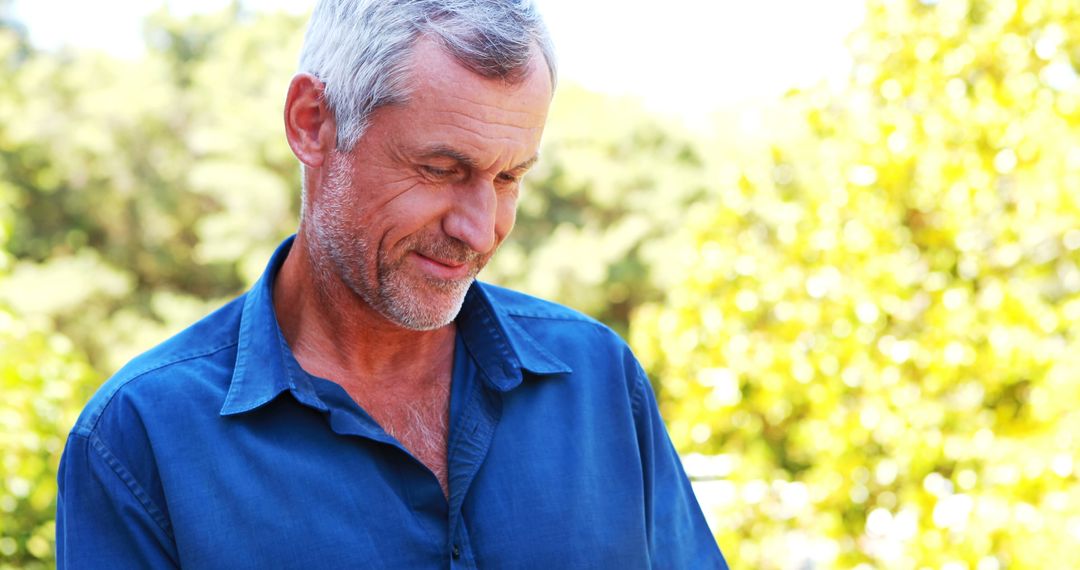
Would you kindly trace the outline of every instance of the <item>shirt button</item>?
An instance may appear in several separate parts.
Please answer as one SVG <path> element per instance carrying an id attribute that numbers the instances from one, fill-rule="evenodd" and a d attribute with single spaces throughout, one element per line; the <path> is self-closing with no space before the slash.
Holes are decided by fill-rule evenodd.
<path id="1" fill-rule="evenodd" d="M 455 545 L 452 546 L 452 550 L 451 554 L 453 559 L 456 560 L 460 559 L 460 551 L 459 546 L 455 544 Z"/>

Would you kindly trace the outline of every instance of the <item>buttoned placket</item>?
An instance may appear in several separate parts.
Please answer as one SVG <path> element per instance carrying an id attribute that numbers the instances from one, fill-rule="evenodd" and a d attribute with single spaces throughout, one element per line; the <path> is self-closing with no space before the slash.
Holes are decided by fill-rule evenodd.
<path id="1" fill-rule="evenodd" d="M 448 500 L 439 492 L 437 479 L 429 471 L 432 489 L 407 489 L 406 498 L 415 509 L 430 508 L 436 492 L 447 512 L 446 552 L 452 568 L 475 569 L 477 565 L 462 509 L 471 484 L 484 461 L 490 448 L 501 413 L 502 393 L 488 386 L 501 384 L 501 379 L 494 382 L 480 378 L 460 378 L 467 383 L 459 418 L 451 428 L 447 451 L 449 496 Z M 399 442 L 387 433 L 358 405 L 342 409 L 327 405 L 315 392 L 325 390 L 342 390 L 339 386 L 327 380 L 307 376 L 293 359 L 284 364 L 291 379 L 291 394 L 301 403 L 326 413 L 330 429 L 340 435 L 364 438 L 394 447 L 409 458 L 416 468 L 428 469 Z M 479 376 L 485 375 L 484 368 L 477 366 L 474 372 Z M 470 358 L 466 350 L 457 356 Z M 514 369 L 501 367 L 495 369 L 503 372 Z M 321 389 L 313 389 L 313 382 L 322 385 Z"/>
<path id="2" fill-rule="evenodd" d="M 449 500 L 449 548 L 451 568 L 476 568 L 476 562 L 462 509 L 471 484 L 488 453 L 501 412 L 501 394 L 486 387 L 484 382 L 473 379 L 465 395 L 466 399 L 460 411 L 461 415 L 458 424 L 451 434 L 448 446 L 449 480 L 450 495 Z M 479 368 L 477 374 L 484 374 Z"/>

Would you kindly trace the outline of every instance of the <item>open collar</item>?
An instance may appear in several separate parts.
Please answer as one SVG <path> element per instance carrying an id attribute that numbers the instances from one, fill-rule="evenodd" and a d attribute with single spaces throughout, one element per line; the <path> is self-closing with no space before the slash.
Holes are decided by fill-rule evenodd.
<path id="1" fill-rule="evenodd" d="M 291 390 L 300 401 L 321 409 L 326 409 L 317 396 L 309 377 L 303 372 L 288 346 L 278 324 L 273 304 L 273 283 L 278 271 L 286 259 L 295 237 L 291 235 L 276 249 L 261 277 L 245 295 L 239 330 L 236 361 L 228 392 L 220 415 L 233 415 L 256 409 L 269 402 L 286 390 Z"/>
<path id="2" fill-rule="evenodd" d="M 524 371 L 539 377 L 570 373 L 572 369 L 545 348 L 500 307 L 489 293 L 486 285 L 475 281 L 467 294 L 457 320 L 458 330 L 470 352 L 483 372 L 489 388 L 503 392 L 509 391 L 521 384 Z"/>
<path id="3" fill-rule="evenodd" d="M 260 279 L 245 296 L 240 325 L 235 367 L 221 415 L 239 414 L 261 407 L 288 389 L 301 402 L 322 410 L 328 408 L 317 395 L 309 375 L 301 369 L 280 330 L 273 306 L 273 282 L 296 237 L 290 236 L 276 249 Z M 474 282 L 467 293 L 462 309 L 456 320 L 457 330 L 481 370 L 486 384 L 490 389 L 506 392 L 520 385 L 526 372 L 537 377 L 569 373 L 571 369 L 544 347 L 500 308 L 480 282 Z"/>

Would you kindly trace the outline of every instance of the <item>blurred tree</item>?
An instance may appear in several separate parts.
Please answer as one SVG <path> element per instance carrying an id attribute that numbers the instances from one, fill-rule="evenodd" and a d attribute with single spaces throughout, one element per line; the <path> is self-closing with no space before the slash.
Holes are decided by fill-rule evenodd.
<path id="1" fill-rule="evenodd" d="M 12 202 L 18 210 L 7 247 L 16 260 L 11 276 L 0 289 L 0 297 L 27 314 L 47 316 L 86 350 L 103 371 L 113 370 L 136 353 L 240 290 L 258 273 L 276 242 L 289 233 L 295 221 L 298 171 L 275 121 L 291 73 L 300 35 L 300 18 L 278 14 L 256 18 L 236 8 L 179 21 L 162 12 L 151 18 L 146 31 L 149 50 L 145 57 L 125 61 L 90 52 L 38 53 L 5 71 L 12 88 L 0 94 L 0 131 L 6 143 L 0 154 Z"/>
<path id="2" fill-rule="evenodd" d="M 66 434 L 101 377 L 92 371 L 84 357 L 66 337 L 42 325 L 23 320 L 6 308 L 0 306 L 0 390 L 5 395 L 0 401 L 0 460 L 4 476 L 0 481 L 0 568 L 47 568 L 52 566 L 55 525 L 56 474 Z"/>
<path id="3" fill-rule="evenodd" d="M 65 435 L 99 377 L 92 372 L 84 357 L 66 337 L 54 331 L 47 321 L 27 319 L 0 301 L 0 414 L 0 460 L 3 476 L 0 480 L 0 568 L 47 568 L 52 565 L 56 485 L 55 476 Z M 0 162 L 0 280 L 5 280 L 12 268 L 12 258 L 7 249 L 17 215 L 12 206 L 17 189 L 11 182 L 6 159 Z M 29 56 L 30 50 L 21 29 L 14 26 L 6 18 L 3 2 L 0 6 L 0 75 L 5 76 Z M 0 85 L 0 107 L 13 96 L 14 84 L 3 81 Z M 6 157 L 12 147 L 12 141 L 0 126 L 0 155 Z"/>
<path id="4" fill-rule="evenodd" d="M 669 252 L 666 272 L 683 276 L 661 304 L 640 311 L 633 322 L 633 343 L 662 386 L 663 408 L 678 448 L 717 454 L 690 462 L 724 479 L 701 486 L 720 503 L 712 519 L 730 559 L 739 567 L 1025 568 L 1080 567 L 1080 491 L 1076 471 L 1080 456 L 1080 385 L 1074 380 L 1080 356 L 1080 4 L 1058 1 L 870 0 L 865 24 L 850 40 L 856 63 L 849 85 L 837 93 L 824 89 L 792 94 L 786 102 L 804 117 L 777 141 L 767 167 L 745 167 L 741 176 L 718 189 L 717 200 L 691 209 L 683 244 Z"/>

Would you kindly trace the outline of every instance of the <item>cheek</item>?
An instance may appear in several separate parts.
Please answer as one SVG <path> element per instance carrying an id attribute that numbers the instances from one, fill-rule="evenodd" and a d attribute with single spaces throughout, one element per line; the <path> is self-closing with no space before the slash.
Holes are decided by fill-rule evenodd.
<path id="1" fill-rule="evenodd" d="M 511 231 L 515 223 L 516 217 L 516 211 L 517 197 L 514 195 L 499 199 L 499 202 L 496 217 L 495 230 L 499 241 L 502 241 Z"/>
<path id="2" fill-rule="evenodd" d="M 432 228 L 438 228 L 444 215 L 452 207 L 451 196 L 445 192 L 430 191 L 426 189 L 418 188 L 407 195 L 403 195 L 375 213 L 368 221 L 374 227 L 380 228 L 381 238 L 387 246 L 391 248 L 417 234 L 424 233 Z"/>

